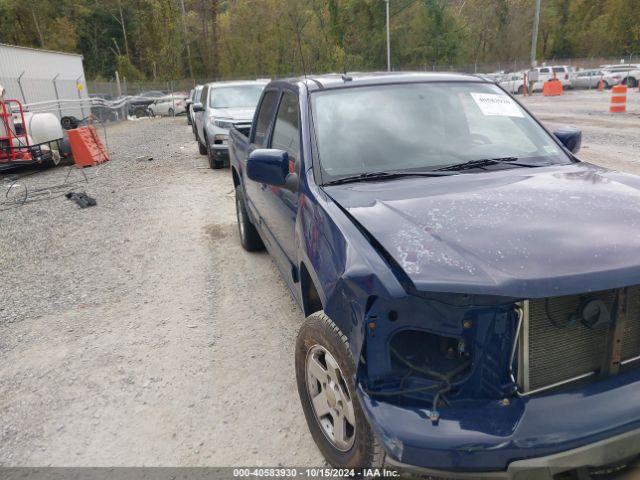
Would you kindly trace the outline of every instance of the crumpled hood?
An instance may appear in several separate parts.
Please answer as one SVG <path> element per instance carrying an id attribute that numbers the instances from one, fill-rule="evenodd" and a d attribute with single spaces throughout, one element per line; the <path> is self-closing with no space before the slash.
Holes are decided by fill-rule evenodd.
<path id="1" fill-rule="evenodd" d="M 515 168 L 507 170 L 433 178 L 409 177 L 382 182 L 365 182 L 323 187 L 325 191 L 369 232 L 404 271 L 417 290 L 423 291 L 497 295 L 518 298 L 531 298 L 564 295 L 613 288 L 640 283 L 640 177 L 611 171 L 583 163 L 537 168 Z"/>
<path id="2" fill-rule="evenodd" d="M 242 108 L 220 108 L 212 109 L 212 114 L 214 118 L 224 120 L 229 120 L 233 122 L 237 122 L 242 121 L 250 122 L 252 121 L 255 109 L 254 107 L 248 108 L 244 107 Z"/>

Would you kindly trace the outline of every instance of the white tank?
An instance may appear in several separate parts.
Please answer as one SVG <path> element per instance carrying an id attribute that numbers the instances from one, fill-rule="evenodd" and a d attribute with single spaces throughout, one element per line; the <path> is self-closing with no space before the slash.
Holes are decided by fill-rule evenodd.
<path id="1" fill-rule="evenodd" d="M 53 113 L 33 113 L 29 115 L 25 113 L 25 120 L 27 124 L 27 133 L 29 134 L 32 144 L 37 144 L 62 139 L 64 136 L 62 128 L 58 119 Z"/>

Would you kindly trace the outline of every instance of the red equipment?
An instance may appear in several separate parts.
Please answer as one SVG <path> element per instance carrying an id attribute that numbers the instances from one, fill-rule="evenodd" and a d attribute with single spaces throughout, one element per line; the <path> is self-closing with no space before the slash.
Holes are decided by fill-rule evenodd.
<path id="1" fill-rule="evenodd" d="M 0 163 L 7 163 L 15 161 L 31 161 L 33 158 L 29 150 L 29 143 L 28 136 L 25 131 L 26 124 L 22 104 L 17 100 L 6 100 L 0 103 Z M 13 118 L 18 116 L 20 122 L 17 127 Z M 16 114 L 13 110 L 17 110 Z"/>
<path id="2" fill-rule="evenodd" d="M 55 150 L 60 151 L 59 139 L 52 140 L 36 144 L 31 144 L 27 130 L 27 125 L 22 104 L 17 100 L 0 100 L 0 170 L 26 164 L 41 163 L 52 160 Z"/>

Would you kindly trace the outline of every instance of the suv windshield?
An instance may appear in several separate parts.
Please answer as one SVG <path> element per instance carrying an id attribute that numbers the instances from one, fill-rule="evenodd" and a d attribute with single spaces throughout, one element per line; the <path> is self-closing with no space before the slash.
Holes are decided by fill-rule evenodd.
<path id="1" fill-rule="evenodd" d="M 389 85 L 319 91 L 312 94 L 312 107 L 320 164 L 324 183 L 342 177 L 382 171 L 430 171 L 438 168 L 492 158 L 512 158 L 542 165 L 552 163 L 570 163 L 570 159 L 553 139 L 508 95 L 495 85 L 486 83 L 433 83 Z"/>
<path id="2" fill-rule="evenodd" d="M 244 107 L 251 108 L 256 106 L 264 88 L 264 84 L 252 84 L 248 85 L 241 85 L 221 87 L 216 87 L 212 88 L 210 98 L 210 108 L 242 108 Z"/>

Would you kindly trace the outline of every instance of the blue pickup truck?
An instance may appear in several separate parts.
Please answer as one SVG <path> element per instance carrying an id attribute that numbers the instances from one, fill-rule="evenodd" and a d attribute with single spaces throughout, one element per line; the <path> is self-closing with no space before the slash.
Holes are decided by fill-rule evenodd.
<path id="1" fill-rule="evenodd" d="M 268 249 L 306 318 L 297 338 L 295 364 L 300 399 L 313 440 L 331 465 L 344 468 L 387 466 L 448 478 L 551 478 L 561 472 L 601 472 L 619 468 L 640 454 L 640 178 L 585 163 L 576 158 L 582 135 L 572 128 L 550 133 L 527 110 L 496 84 L 472 75 L 395 73 L 389 74 L 329 75 L 270 82 L 263 92 L 250 131 L 231 130 L 230 153 L 240 240 L 246 250 Z"/>

